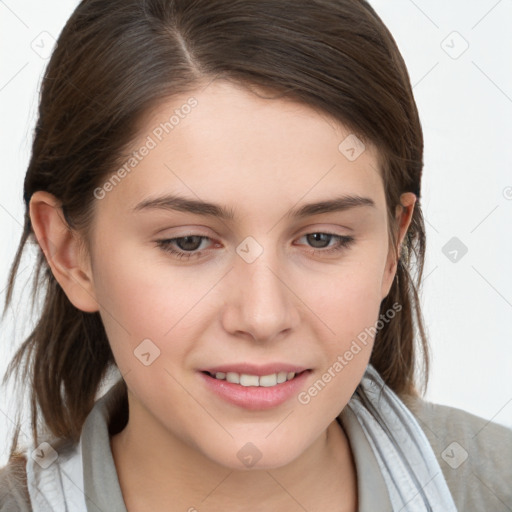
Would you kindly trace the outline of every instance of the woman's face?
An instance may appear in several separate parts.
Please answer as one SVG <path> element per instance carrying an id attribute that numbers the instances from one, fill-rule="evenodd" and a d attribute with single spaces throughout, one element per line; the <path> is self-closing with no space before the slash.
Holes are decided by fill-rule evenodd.
<path id="1" fill-rule="evenodd" d="M 95 297 L 118 365 L 130 392 L 130 423 L 141 431 L 183 443 L 215 462 L 233 468 L 269 468 L 281 466 L 297 458 L 318 440 L 349 400 L 360 381 L 370 357 L 380 303 L 389 291 L 394 273 L 388 241 L 385 196 L 373 146 L 360 147 L 350 132 L 308 107 L 287 100 L 266 100 L 227 82 L 217 81 L 200 91 L 177 97 L 159 107 L 148 117 L 124 169 L 95 191 L 96 201 L 91 256 L 91 268 Z"/>

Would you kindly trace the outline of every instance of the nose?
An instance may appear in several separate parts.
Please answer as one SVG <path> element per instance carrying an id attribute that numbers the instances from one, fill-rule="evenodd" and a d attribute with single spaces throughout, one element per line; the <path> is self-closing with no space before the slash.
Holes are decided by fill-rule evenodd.
<path id="1" fill-rule="evenodd" d="M 234 268 L 229 274 L 229 280 L 226 284 L 228 291 L 228 296 L 222 316 L 223 327 L 229 333 L 239 337 L 243 336 L 257 342 L 268 342 L 274 340 L 288 331 L 295 329 L 299 322 L 300 315 L 296 305 L 299 301 L 293 292 L 293 284 L 289 282 L 289 274 L 283 270 L 285 263 L 278 261 L 275 250 L 265 249 L 262 254 L 250 263 L 237 254 L 235 258 Z"/>

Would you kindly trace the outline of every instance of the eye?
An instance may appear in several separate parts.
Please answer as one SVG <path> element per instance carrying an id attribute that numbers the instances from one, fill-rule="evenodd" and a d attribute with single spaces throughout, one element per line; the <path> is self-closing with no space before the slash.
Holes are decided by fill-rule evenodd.
<path id="1" fill-rule="evenodd" d="M 313 254 L 329 254 L 339 252 L 349 247 L 354 241 L 354 237 L 338 235 L 333 233 L 316 232 L 314 233 L 309 233 L 302 236 L 301 238 L 306 238 L 308 243 L 312 243 L 314 247 L 309 252 Z M 335 244 L 329 247 L 329 242 L 335 240 Z M 318 250 L 318 243 L 320 247 Z M 327 249 L 323 247 L 328 247 Z"/>
<path id="2" fill-rule="evenodd" d="M 200 247 L 203 240 L 210 240 L 209 237 L 198 235 L 187 235 L 187 236 L 161 240 L 157 240 L 156 242 L 159 247 L 166 252 L 170 253 L 180 259 L 184 258 L 188 259 L 194 256 L 200 256 L 202 251 L 198 251 L 199 246 Z M 173 244 L 176 244 L 179 248 L 175 250 Z"/>
<path id="3" fill-rule="evenodd" d="M 211 239 L 205 236 L 192 234 L 187 236 L 168 239 L 157 240 L 156 244 L 164 251 L 171 254 L 179 259 L 189 259 L 193 257 L 200 257 L 206 248 L 200 249 L 202 242 Z M 315 247 L 307 251 L 311 254 L 329 254 L 339 252 L 347 248 L 354 242 L 354 238 L 350 236 L 344 236 L 331 233 L 319 232 L 304 234 L 301 238 L 306 238 L 308 243 L 312 243 Z M 329 246 L 329 242 L 333 241 L 337 242 L 333 245 Z M 317 248 L 319 244 L 320 248 Z"/>

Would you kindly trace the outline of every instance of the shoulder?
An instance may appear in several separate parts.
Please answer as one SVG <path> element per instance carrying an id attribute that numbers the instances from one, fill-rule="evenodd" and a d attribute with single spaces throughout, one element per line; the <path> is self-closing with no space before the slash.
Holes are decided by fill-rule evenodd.
<path id="1" fill-rule="evenodd" d="M 463 510 L 511 510 L 512 502 L 512 429 L 482 418 L 460 409 L 429 402 L 419 397 L 402 397 L 403 401 L 418 421 L 430 443 L 439 463 L 458 509 Z"/>
<path id="2" fill-rule="evenodd" d="M 26 481 L 26 460 L 24 456 L 20 455 L 11 459 L 6 466 L 0 468 L 0 512 L 31 512 L 31 506 Z"/>

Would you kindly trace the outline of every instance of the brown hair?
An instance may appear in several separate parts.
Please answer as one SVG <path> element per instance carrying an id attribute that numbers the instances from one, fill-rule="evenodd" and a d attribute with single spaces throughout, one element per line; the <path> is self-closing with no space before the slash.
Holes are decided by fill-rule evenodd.
<path id="1" fill-rule="evenodd" d="M 371 362 L 394 392 L 404 395 L 417 395 L 416 344 L 420 346 L 424 385 L 428 376 L 428 351 L 418 296 L 422 276 L 425 247 L 425 230 L 419 198 L 423 159 L 423 133 L 405 64 L 389 31 L 366 0 L 83 0 L 65 25 L 42 81 L 38 116 L 30 160 L 24 184 L 25 217 L 23 233 L 10 271 L 4 314 L 11 302 L 16 274 L 26 242 L 35 242 L 29 214 L 29 202 L 34 191 L 44 190 L 57 197 L 69 228 L 87 237 L 95 204 L 93 192 L 121 162 L 144 114 L 167 98 L 194 90 L 200 84 L 218 78 L 266 91 L 306 104 L 344 124 L 362 140 L 377 146 L 387 205 L 390 243 L 396 246 L 395 208 L 402 192 L 411 191 L 418 197 L 409 229 L 403 243 L 396 276 L 388 296 L 381 302 L 381 314 L 400 303 L 401 313 L 377 332 Z M 115 363 L 99 313 L 87 313 L 74 308 L 54 277 L 40 248 L 33 283 L 32 298 L 40 290 L 45 291 L 41 313 L 33 331 L 18 349 L 6 372 L 4 383 L 14 372 L 19 382 L 21 368 L 25 368 L 31 395 L 32 433 L 37 444 L 39 414 L 44 418 L 44 424 L 55 437 L 76 441 L 108 370 Z M 17 449 L 19 424 L 11 448 L 11 455 Z M 409 272 L 414 263 L 418 272 L 415 284 Z"/>

